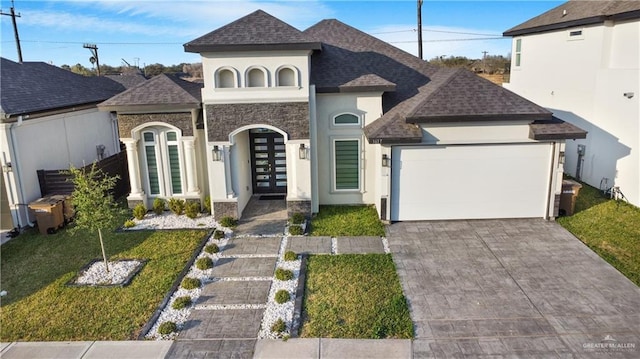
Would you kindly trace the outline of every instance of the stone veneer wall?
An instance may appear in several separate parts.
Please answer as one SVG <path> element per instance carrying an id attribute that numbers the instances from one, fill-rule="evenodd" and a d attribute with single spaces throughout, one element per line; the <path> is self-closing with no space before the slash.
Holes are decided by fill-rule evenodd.
<path id="1" fill-rule="evenodd" d="M 179 128 L 182 130 L 182 136 L 193 136 L 194 132 L 191 113 L 151 113 L 149 114 L 118 114 L 118 120 L 119 134 L 120 138 L 131 138 L 133 129 L 145 123 L 154 122 L 161 122 L 169 124 Z"/>
<path id="2" fill-rule="evenodd" d="M 289 218 L 295 213 L 303 213 L 307 219 L 310 219 L 312 214 L 311 207 L 311 200 L 301 200 L 297 201 L 287 201 L 287 213 Z"/>
<path id="3" fill-rule="evenodd" d="M 309 132 L 309 106 L 307 102 L 294 102 L 292 103 L 260 103 L 238 104 L 213 104 L 205 105 L 205 110 L 207 115 L 208 141 L 228 141 L 231 132 L 243 126 L 259 123 L 273 126 L 283 130 L 288 134 L 290 139 L 307 139 L 310 137 Z"/>
<path id="4" fill-rule="evenodd" d="M 214 219 L 218 220 L 223 217 L 228 216 L 237 219 L 238 215 L 237 216 L 238 210 L 238 206 L 237 202 L 213 202 L 213 209 Z"/>

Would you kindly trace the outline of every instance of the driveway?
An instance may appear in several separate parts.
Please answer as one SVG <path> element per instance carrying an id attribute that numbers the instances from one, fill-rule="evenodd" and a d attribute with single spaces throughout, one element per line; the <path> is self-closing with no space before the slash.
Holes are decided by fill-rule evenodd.
<path id="1" fill-rule="evenodd" d="M 416 337 L 413 346 L 414 358 L 499 356 L 548 358 L 557 357 L 620 357 L 640 358 L 640 289 L 558 224 L 540 219 L 520 220 L 489 220 L 402 222 L 389 226 L 389 243 L 411 311 Z"/>

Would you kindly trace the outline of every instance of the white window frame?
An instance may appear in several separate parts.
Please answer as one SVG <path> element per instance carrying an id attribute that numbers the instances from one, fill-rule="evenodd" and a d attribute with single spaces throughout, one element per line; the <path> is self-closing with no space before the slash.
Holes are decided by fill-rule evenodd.
<path id="1" fill-rule="evenodd" d="M 158 197 L 168 198 L 174 196 L 183 196 L 186 192 L 184 153 L 182 143 L 182 134 L 180 130 L 172 127 L 154 126 L 150 126 L 139 130 L 140 136 L 140 152 L 142 159 L 143 167 L 141 172 L 145 174 L 145 190 L 151 198 Z M 168 146 L 170 145 L 176 145 L 178 150 L 179 168 L 181 188 L 181 193 L 174 193 L 171 181 L 171 169 Z M 159 193 L 155 194 L 151 194 L 151 188 L 146 151 L 146 146 L 153 144 L 155 152 L 159 186 Z M 176 132 L 176 141 L 168 141 L 166 134 L 170 132 Z M 153 143 L 145 141 L 144 133 L 153 133 Z"/>
<path id="2" fill-rule="evenodd" d="M 358 193 L 362 192 L 363 178 L 363 171 L 362 167 L 363 161 L 363 149 L 362 138 L 353 136 L 349 137 L 331 137 L 330 141 L 331 141 L 330 151 L 331 159 L 331 184 L 332 192 L 339 193 Z M 343 141 L 357 141 L 358 145 L 358 187 L 349 189 L 337 189 L 336 173 L 336 142 L 340 142 Z"/>
<path id="3" fill-rule="evenodd" d="M 300 87 L 300 77 L 299 72 L 297 68 L 291 65 L 286 65 L 279 67 L 276 71 L 275 75 L 275 79 L 276 87 Z M 290 70 L 293 72 L 294 80 L 294 84 L 292 85 L 281 85 L 280 82 L 280 75 L 282 70 L 286 70 L 286 69 Z"/>
<path id="4" fill-rule="evenodd" d="M 256 89 L 268 88 L 270 85 L 269 78 L 269 74 L 266 68 L 265 68 L 261 66 L 252 66 L 248 68 L 247 69 L 245 73 L 245 87 L 248 88 L 258 88 Z M 262 86 L 251 86 L 250 75 L 253 71 L 259 71 L 262 73 L 264 81 L 264 85 Z"/>
<path id="5" fill-rule="evenodd" d="M 514 39 L 514 67 L 521 67 L 522 63 L 522 38 L 516 38 L 518 39 Z"/>

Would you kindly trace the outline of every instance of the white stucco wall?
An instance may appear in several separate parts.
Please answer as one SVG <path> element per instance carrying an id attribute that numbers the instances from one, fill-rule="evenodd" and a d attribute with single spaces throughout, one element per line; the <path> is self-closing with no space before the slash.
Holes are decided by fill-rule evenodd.
<path id="1" fill-rule="evenodd" d="M 534 142 L 528 138 L 529 132 L 529 121 L 482 121 L 484 122 L 458 123 L 422 124 L 423 140 L 423 144 L 462 144 L 485 143 L 511 143 Z"/>
<path id="2" fill-rule="evenodd" d="M 381 174 L 381 146 L 369 144 L 363 133 L 363 127 L 379 118 L 382 113 L 382 106 L 381 93 L 345 93 L 341 94 L 318 94 L 316 98 L 317 139 L 318 187 L 320 205 L 341 204 L 374 204 L 378 206 L 383 187 L 380 182 Z M 360 191 L 334 191 L 334 162 L 332 144 L 332 139 L 359 139 L 361 144 L 360 174 L 361 186 Z M 361 116 L 363 120 L 360 126 L 334 126 L 332 121 L 335 116 L 342 113 L 352 113 Z"/>
<path id="3" fill-rule="evenodd" d="M 101 112 L 96 109 L 85 110 L 31 119 L 27 119 L 20 122 L 4 124 L 0 128 L 0 150 L 2 154 L 2 165 L 11 162 L 13 171 L 7 173 L 3 173 L 9 194 L 10 205 L 12 212 L 20 213 L 22 225 L 34 218 L 27 218 L 27 212 L 26 205 L 42 196 L 41 195 L 36 171 L 40 169 L 50 170 L 67 169 L 72 165 L 79 167 L 90 164 L 98 159 L 96 145 L 105 145 L 105 158 L 119 152 L 119 142 L 115 128 L 115 123 L 109 112 Z"/>
<path id="4" fill-rule="evenodd" d="M 575 177 L 578 161 L 577 144 L 586 145 L 586 151 L 582 165 L 582 180 L 597 188 L 606 181 L 607 187 L 618 186 L 631 203 L 640 206 L 640 102 L 640 21 L 635 20 L 589 26 L 522 36 L 513 38 L 514 50 L 516 39 L 522 39 L 522 58 L 520 67 L 516 67 L 513 57 L 510 83 L 505 83 L 505 87 L 554 112 L 555 116 L 574 124 L 589 132 L 586 140 L 567 141 L 565 171 Z M 582 29 L 582 36 L 572 39 L 567 33 Z M 624 97 L 624 93 L 635 93 L 632 98 Z"/>
<path id="5" fill-rule="evenodd" d="M 230 156 L 231 164 L 231 175 L 234 180 L 232 186 L 233 190 L 238 202 L 238 208 L 241 213 L 242 211 L 250 199 L 252 194 L 252 188 L 251 165 L 249 143 L 249 134 L 247 130 L 236 135 L 234 139 L 236 143 L 231 148 Z"/>

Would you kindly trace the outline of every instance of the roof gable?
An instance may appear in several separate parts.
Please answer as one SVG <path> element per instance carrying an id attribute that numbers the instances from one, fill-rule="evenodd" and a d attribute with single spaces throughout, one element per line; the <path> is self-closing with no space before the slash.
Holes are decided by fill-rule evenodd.
<path id="1" fill-rule="evenodd" d="M 152 78 L 117 95 L 99 104 L 99 108 L 103 110 L 117 110 L 125 107 L 138 106 L 152 106 L 157 107 L 176 106 L 180 107 L 197 108 L 201 107 L 201 90 L 204 84 L 186 81 L 171 75 L 162 74 Z"/>
<path id="2" fill-rule="evenodd" d="M 31 62 L 17 63 L 1 57 L 0 67 L 1 75 L 0 87 L 1 109 L 4 116 L 27 114 L 101 102 L 123 91 L 124 87 L 119 83 L 104 77 L 86 77 L 58 67 L 41 62 Z"/>
<path id="3" fill-rule="evenodd" d="M 231 23 L 187 43 L 183 45 L 186 52 L 197 52 L 243 51 L 264 50 L 311 50 L 320 49 L 320 44 L 309 39 L 301 31 L 261 10 L 258 10 Z"/>

